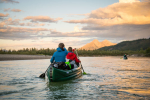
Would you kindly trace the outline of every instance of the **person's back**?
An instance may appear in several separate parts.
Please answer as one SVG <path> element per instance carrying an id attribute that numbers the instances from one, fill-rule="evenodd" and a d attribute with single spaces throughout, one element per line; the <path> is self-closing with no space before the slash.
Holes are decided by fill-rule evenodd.
<path id="1" fill-rule="evenodd" d="M 62 43 L 60 43 L 57 49 L 57 50 L 53 55 L 50 61 L 51 63 L 56 62 L 66 62 L 66 58 L 65 60 L 67 53 L 68 55 L 68 51 L 64 48 L 64 44 Z"/>

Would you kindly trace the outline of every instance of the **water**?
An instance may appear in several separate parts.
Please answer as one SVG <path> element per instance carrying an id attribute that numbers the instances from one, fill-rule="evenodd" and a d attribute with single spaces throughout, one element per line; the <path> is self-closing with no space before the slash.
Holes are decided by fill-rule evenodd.
<path id="1" fill-rule="evenodd" d="M 87 75 L 83 75 L 83 76 L 77 79 L 61 82 L 56 82 L 50 83 L 45 79 L 38 78 L 39 75 L 45 72 L 45 71 L 49 65 L 49 59 L 35 60 L 24 60 L 4 61 L 0 61 L 0 100 L 6 99 L 6 100 L 10 99 L 14 99 L 14 100 L 18 99 L 39 100 L 51 100 L 55 99 L 78 100 L 85 100 L 89 99 L 98 100 L 106 100 L 110 99 L 117 100 L 135 100 L 139 99 L 144 100 L 150 100 L 150 58 L 130 58 L 127 60 L 120 59 L 120 57 L 81 57 L 82 64 Z"/>

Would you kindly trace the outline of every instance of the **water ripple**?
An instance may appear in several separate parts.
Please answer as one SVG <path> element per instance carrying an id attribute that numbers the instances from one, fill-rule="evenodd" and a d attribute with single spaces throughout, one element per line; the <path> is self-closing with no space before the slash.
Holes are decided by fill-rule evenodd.
<path id="1" fill-rule="evenodd" d="M 16 99 L 14 100 L 21 99 L 48 100 L 58 99 L 75 100 L 89 100 L 87 99 L 96 100 L 150 100 L 150 58 L 130 58 L 126 61 L 121 59 L 118 57 L 81 57 L 82 64 L 84 69 L 87 74 L 77 79 L 61 82 L 55 82 L 49 83 L 46 78 L 44 79 L 37 77 L 44 72 L 49 64 L 49 59 L 41 60 L 33 60 L 7 61 L 0 61 L 0 97 L 2 99 Z"/>

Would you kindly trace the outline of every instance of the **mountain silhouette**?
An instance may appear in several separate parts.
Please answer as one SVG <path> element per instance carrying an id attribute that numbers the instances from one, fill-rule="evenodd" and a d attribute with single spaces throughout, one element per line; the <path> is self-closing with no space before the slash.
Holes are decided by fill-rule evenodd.
<path id="1" fill-rule="evenodd" d="M 95 38 L 92 42 L 88 43 L 82 47 L 78 49 L 81 50 L 85 50 L 83 49 L 88 50 L 93 50 L 98 49 L 103 47 L 108 46 L 116 45 L 116 43 L 111 43 L 110 41 L 106 40 L 105 40 L 101 42 L 100 42 L 96 39 Z"/>

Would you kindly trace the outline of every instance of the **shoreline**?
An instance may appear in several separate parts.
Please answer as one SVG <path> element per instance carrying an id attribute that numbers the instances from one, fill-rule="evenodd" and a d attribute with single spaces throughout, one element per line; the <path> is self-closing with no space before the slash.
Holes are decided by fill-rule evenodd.
<path id="1" fill-rule="evenodd" d="M 52 56 L 46 55 L 27 55 L 13 54 L 0 54 L 0 61 L 14 60 L 27 60 L 40 59 L 51 59 Z"/>
<path id="2" fill-rule="evenodd" d="M 28 60 L 41 59 L 51 59 L 52 56 L 46 55 L 29 55 L 15 54 L 0 54 L 0 61 L 16 60 Z M 94 55 L 92 56 L 78 56 L 81 57 L 118 57 L 118 58 L 122 57 L 123 59 L 123 56 L 114 56 L 108 55 L 110 56 L 101 55 L 103 56 L 97 55 L 98 56 Z M 136 58 L 140 57 L 144 57 L 146 56 L 141 56 L 133 55 L 135 56 L 131 55 L 130 56 L 126 56 L 131 58 L 138 57 Z M 148 58 L 150 57 L 145 57 Z"/>

